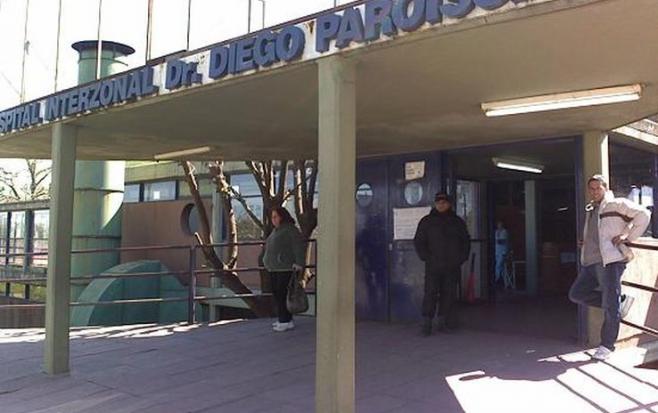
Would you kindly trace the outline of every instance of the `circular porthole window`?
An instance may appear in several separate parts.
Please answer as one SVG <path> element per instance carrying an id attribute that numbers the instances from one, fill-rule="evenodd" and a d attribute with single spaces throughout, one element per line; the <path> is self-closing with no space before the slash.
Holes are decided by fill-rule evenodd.
<path id="1" fill-rule="evenodd" d="M 423 197 L 423 188 L 421 184 L 417 181 L 413 181 L 407 183 L 404 189 L 404 194 L 405 200 L 408 205 L 417 205 L 422 201 Z"/>
<path id="2" fill-rule="evenodd" d="M 199 231 L 199 218 L 197 209 L 194 204 L 190 203 L 184 207 L 182 212 L 180 221 L 183 232 L 187 235 L 193 235 Z"/>
<path id="3" fill-rule="evenodd" d="M 358 187 L 356 191 L 356 200 L 358 205 L 362 207 L 367 207 L 372 203 L 373 197 L 373 191 L 370 185 L 366 183 L 361 183 Z"/>

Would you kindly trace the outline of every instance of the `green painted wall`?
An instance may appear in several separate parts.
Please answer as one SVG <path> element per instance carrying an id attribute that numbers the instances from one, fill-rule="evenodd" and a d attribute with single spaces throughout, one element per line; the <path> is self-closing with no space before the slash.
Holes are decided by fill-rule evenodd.
<path id="1" fill-rule="evenodd" d="M 76 326 L 99 325 L 116 325 L 150 323 L 167 323 L 187 320 L 187 301 L 168 303 L 149 303 L 72 307 L 71 325 Z M 93 279 L 80 295 L 78 302 L 97 302 L 130 299 L 170 297 L 187 297 L 187 289 L 173 276 L 157 277 L 125 278 L 107 279 Z M 103 273 L 105 275 L 125 275 L 141 272 L 166 272 L 167 270 L 159 261 L 149 260 L 142 260 L 118 265 Z"/>

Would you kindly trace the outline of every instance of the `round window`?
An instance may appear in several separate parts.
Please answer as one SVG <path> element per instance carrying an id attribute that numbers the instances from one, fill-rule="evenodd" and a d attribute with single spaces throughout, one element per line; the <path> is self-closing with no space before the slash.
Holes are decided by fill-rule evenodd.
<path id="1" fill-rule="evenodd" d="M 199 218 L 197 209 L 194 204 L 190 203 L 185 206 L 181 214 L 181 226 L 184 233 L 188 235 L 193 235 L 199 231 Z"/>
<path id="2" fill-rule="evenodd" d="M 405 201 L 410 205 L 415 205 L 419 204 L 422 200 L 423 196 L 423 188 L 421 184 L 417 181 L 413 181 L 407 183 L 405 187 L 404 192 Z"/>
<path id="3" fill-rule="evenodd" d="M 372 203 L 373 195 L 373 191 L 370 185 L 366 183 L 361 183 L 358 187 L 356 191 L 356 200 L 358 205 L 362 207 L 367 207 Z"/>

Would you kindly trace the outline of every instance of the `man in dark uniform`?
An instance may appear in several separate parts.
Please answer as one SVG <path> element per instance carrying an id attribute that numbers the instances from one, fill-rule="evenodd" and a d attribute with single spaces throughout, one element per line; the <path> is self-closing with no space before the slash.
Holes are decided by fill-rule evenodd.
<path id="1" fill-rule="evenodd" d="M 435 206 L 428 215 L 422 218 L 418 225 L 414 240 L 415 249 L 421 260 L 425 262 L 425 283 L 422 313 L 424 320 L 422 327 L 422 334 L 428 337 L 431 333 L 433 319 L 437 312 L 437 303 L 439 308 L 439 329 L 455 329 L 458 322 L 454 306 L 456 300 L 458 280 L 461 274 L 461 266 L 468 258 L 470 251 L 470 239 L 465 222 L 454 212 L 451 198 L 446 193 L 437 193 L 435 197 Z"/>

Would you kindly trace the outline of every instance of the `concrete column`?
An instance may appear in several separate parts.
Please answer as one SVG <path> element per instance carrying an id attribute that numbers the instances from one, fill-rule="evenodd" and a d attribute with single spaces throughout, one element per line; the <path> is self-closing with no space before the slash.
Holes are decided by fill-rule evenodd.
<path id="1" fill-rule="evenodd" d="M 593 174 L 601 174 L 610 179 L 609 162 L 609 155 L 608 136 L 605 132 L 595 131 L 591 132 L 586 132 L 583 136 L 583 181 L 584 186 L 580 191 L 584 201 L 583 206 L 589 201 L 589 196 L 587 190 L 587 181 Z M 600 341 L 600 331 L 603 321 L 603 314 L 600 309 L 593 307 L 587 307 L 587 316 L 586 327 L 589 344 L 598 344 Z M 580 233 L 582 238 L 582 227 Z"/>
<path id="2" fill-rule="evenodd" d="M 537 215 L 538 211 L 537 196 L 536 181 L 532 180 L 524 181 L 525 203 L 525 232 L 526 260 L 526 292 L 530 295 L 537 295 L 538 291 L 538 279 L 539 275 L 538 264 L 538 232 Z"/>
<path id="3" fill-rule="evenodd" d="M 316 413 L 353 413 L 355 409 L 355 205 L 354 201 L 356 152 L 355 63 L 338 56 L 333 56 L 319 61 L 319 164 L 321 168 L 319 186 L 321 190 L 319 201 L 319 219 L 316 338 Z"/>
<path id="4" fill-rule="evenodd" d="M 608 136 L 606 132 L 586 132 L 583 136 L 583 165 L 584 181 L 585 185 L 588 178 L 595 174 L 602 174 L 609 179 L 609 157 Z M 583 195 L 587 201 L 589 197 L 587 191 L 587 186 L 583 190 Z"/>
<path id="5" fill-rule="evenodd" d="M 70 312 L 69 308 L 70 296 L 70 276 L 72 233 L 74 180 L 75 175 L 76 131 L 75 127 L 58 123 L 53 126 L 52 137 L 52 169 L 48 249 L 48 272 L 46 310 L 45 320 L 46 332 L 44 347 L 44 368 L 46 373 L 53 375 L 69 372 L 69 326 Z"/>

